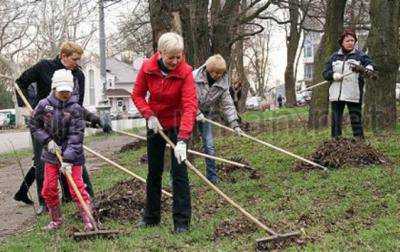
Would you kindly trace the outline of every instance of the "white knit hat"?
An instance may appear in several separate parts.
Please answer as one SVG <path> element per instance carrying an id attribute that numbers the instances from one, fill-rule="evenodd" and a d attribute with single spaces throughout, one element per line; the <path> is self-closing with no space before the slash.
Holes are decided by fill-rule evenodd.
<path id="1" fill-rule="evenodd" d="M 56 91 L 67 91 L 72 92 L 74 87 L 73 76 L 70 70 L 62 69 L 55 71 L 52 78 L 52 89 L 56 88 Z"/>

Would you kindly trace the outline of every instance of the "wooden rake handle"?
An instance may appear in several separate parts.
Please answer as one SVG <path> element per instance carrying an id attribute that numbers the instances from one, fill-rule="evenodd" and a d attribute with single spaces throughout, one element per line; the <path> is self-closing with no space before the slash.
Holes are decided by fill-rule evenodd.
<path id="1" fill-rule="evenodd" d="M 245 133 L 239 133 L 243 136 L 261 144 L 271 148 L 278 151 L 286 154 L 302 161 L 310 164 L 321 169 L 326 172 L 328 172 L 328 168 L 325 167 L 310 160 L 304 158 L 288 151 L 286 150 L 273 145 L 258 139 Z M 230 131 L 233 132 L 235 132 L 235 130 L 226 126 L 211 120 L 207 118 L 205 118 L 206 121 L 210 123 Z"/>
<path id="2" fill-rule="evenodd" d="M 89 216 L 90 220 L 96 231 L 98 231 L 97 223 L 96 222 L 92 214 L 89 209 L 89 208 L 84 200 L 71 175 L 70 172 L 66 171 L 63 171 L 63 173 L 67 178 L 69 183 L 72 187 L 83 209 L 88 216 Z M 55 151 L 57 152 L 55 153 L 60 163 L 61 165 L 63 161 L 63 160 L 59 151 Z"/>
<path id="3" fill-rule="evenodd" d="M 249 167 L 247 165 L 233 161 L 226 159 L 210 155 L 192 150 L 188 150 L 188 153 L 214 160 L 227 163 L 239 167 Z M 121 134 L 134 137 L 139 139 L 147 141 L 146 137 L 145 137 L 132 133 L 124 132 L 126 131 L 113 130 L 113 131 L 118 133 Z M 171 148 L 171 147 L 168 143 L 166 147 Z"/>
<path id="4" fill-rule="evenodd" d="M 146 184 L 146 180 L 143 178 L 137 175 L 131 171 L 125 168 L 111 160 L 103 156 L 95 151 L 91 149 L 86 146 L 83 146 L 84 149 L 94 155 L 108 163 L 113 166 L 126 173 L 142 182 Z M 169 197 L 172 197 L 172 195 L 168 192 L 164 190 L 162 190 L 162 193 Z"/>
<path id="5" fill-rule="evenodd" d="M 269 233 L 269 234 L 274 236 L 278 236 L 278 234 L 273 230 L 268 227 L 261 222 L 239 205 L 235 202 L 212 183 L 198 170 L 187 160 L 184 160 L 185 164 L 199 177 L 210 187 L 226 200 L 226 201 L 238 210 L 244 215 L 251 221 L 257 225 L 260 228 L 264 230 Z M 166 136 L 164 132 L 160 130 L 158 133 L 159 133 L 172 148 L 175 148 L 175 144 Z"/>
<path id="6" fill-rule="evenodd" d="M 303 90 L 300 91 L 300 93 L 302 93 L 313 89 L 319 86 L 329 83 L 331 81 L 323 81 L 321 82 L 308 87 Z M 345 74 L 344 73 L 343 78 L 348 76 L 354 73 L 352 72 L 350 72 Z"/>

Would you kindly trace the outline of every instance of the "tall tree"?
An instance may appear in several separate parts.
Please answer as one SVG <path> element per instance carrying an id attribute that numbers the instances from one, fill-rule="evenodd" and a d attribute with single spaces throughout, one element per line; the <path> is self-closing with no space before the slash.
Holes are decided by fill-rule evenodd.
<path id="1" fill-rule="evenodd" d="M 169 1 L 149 0 L 150 20 L 152 29 L 153 39 L 153 48 L 155 52 L 157 49 L 157 42 L 159 37 L 165 32 L 174 31 L 178 33 L 182 33 L 181 28 L 181 24 L 179 14 L 177 11 L 178 7 L 182 1 L 178 0 Z"/>
<path id="2" fill-rule="evenodd" d="M 285 71 L 285 90 L 286 102 L 287 106 L 291 107 L 296 105 L 296 100 L 295 85 L 296 81 L 295 79 L 294 68 L 297 51 L 299 44 L 301 32 L 301 26 L 299 25 L 300 11 L 299 12 L 300 6 L 300 2 L 297 0 L 290 0 L 289 3 L 290 29 L 286 44 L 287 44 L 287 63 Z"/>
<path id="3" fill-rule="evenodd" d="M 325 63 L 328 60 L 332 53 L 338 50 L 339 46 L 337 40 L 343 29 L 344 12 L 346 4 L 346 0 L 328 0 L 327 5 L 326 19 L 324 27 L 324 34 L 320 43 L 315 59 L 315 63 L 313 83 L 316 83 L 322 81 L 322 74 Z M 329 104 L 328 99 L 328 95 L 329 85 L 323 85 L 313 89 L 312 99 L 310 106 L 308 125 L 311 128 L 318 129 L 328 125 Z"/>
<path id="4" fill-rule="evenodd" d="M 399 61 L 398 57 L 399 51 L 399 14 L 400 2 L 387 0 L 371 0 L 370 8 L 371 20 L 371 30 L 368 39 L 369 54 L 374 61 L 379 72 L 379 80 L 375 81 L 367 80 L 365 99 L 365 108 L 364 113 L 366 126 L 371 127 L 376 132 L 385 128 L 394 128 L 396 121 L 396 102 L 395 97 L 396 81 L 396 77 L 398 73 L 399 65 Z"/>
<path id="5" fill-rule="evenodd" d="M 271 29 L 268 29 L 262 33 L 256 35 L 250 39 L 246 41 L 245 45 L 246 45 L 245 57 L 247 58 L 248 63 L 246 68 L 250 79 L 253 81 L 253 87 L 251 91 L 252 94 L 266 98 L 267 85 L 271 71 L 270 64 L 270 60 L 271 34 Z"/>

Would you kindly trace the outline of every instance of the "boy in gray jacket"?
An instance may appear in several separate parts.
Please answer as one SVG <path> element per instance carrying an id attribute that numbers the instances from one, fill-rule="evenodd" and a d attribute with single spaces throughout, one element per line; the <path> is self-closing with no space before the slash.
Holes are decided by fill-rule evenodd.
<path id="1" fill-rule="evenodd" d="M 238 115 L 231 96 L 229 92 L 230 83 L 226 71 L 226 63 L 221 55 L 217 54 L 208 58 L 204 65 L 193 71 L 194 79 L 196 84 L 199 109 L 196 118 L 197 126 L 202 138 L 204 153 L 215 156 L 215 149 L 213 141 L 212 125 L 203 119 L 213 114 L 218 109 L 224 113 L 225 117 L 231 128 L 235 129 L 235 130 L 239 136 L 242 131 L 239 126 L 238 119 Z M 210 159 L 206 159 L 206 176 L 211 182 L 216 183 L 219 181 L 216 169 L 215 161 Z"/>

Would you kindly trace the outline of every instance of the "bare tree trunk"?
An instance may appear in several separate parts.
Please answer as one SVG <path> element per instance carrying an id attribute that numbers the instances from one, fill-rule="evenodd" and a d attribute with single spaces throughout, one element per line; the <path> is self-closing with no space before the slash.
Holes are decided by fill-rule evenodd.
<path id="1" fill-rule="evenodd" d="M 285 84 L 286 106 L 292 107 L 296 105 L 296 99 L 295 86 L 296 78 L 295 80 L 294 66 L 296 58 L 297 51 L 299 44 L 301 28 L 298 27 L 299 17 L 299 2 L 300 1 L 296 0 L 289 1 L 290 25 L 290 31 L 289 36 L 287 39 L 287 65 L 285 71 Z"/>
<path id="2" fill-rule="evenodd" d="M 199 1 L 193 0 L 186 0 L 181 6 L 182 26 L 183 34 L 185 41 L 185 48 L 187 60 L 192 66 L 196 68 L 202 65 L 210 55 L 210 50 L 208 22 L 208 1 L 203 0 Z"/>
<path id="3" fill-rule="evenodd" d="M 219 53 L 223 56 L 229 66 L 230 62 L 231 50 L 232 43 L 237 27 L 235 27 L 237 20 L 237 16 L 232 13 L 239 13 L 240 1 L 238 0 L 233 0 L 231 1 L 226 1 L 222 9 L 218 10 L 210 10 L 215 15 L 212 17 L 213 23 L 212 32 L 211 36 L 212 46 L 211 50 L 213 54 Z M 214 0 L 212 7 L 216 8 L 220 8 L 222 7 L 214 2 L 217 2 Z"/>
<path id="4" fill-rule="evenodd" d="M 153 47 L 154 53 L 157 49 L 157 43 L 159 38 L 163 33 L 173 31 L 180 33 L 181 24 L 177 21 L 180 20 L 179 13 L 176 13 L 175 5 L 179 4 L 177 0 L 173 1 L 169 1 L 149 0 L 150 21 L 152 29 L 153 39 Z"/>
<path id="5" fill-rule="evenodd" d="M 322 74 L 325 62 L 328 60 L 332 53 L 338 50 L 339 46 L 337 40 L 340 34 L 343 29 L 344 11 L 346 3 L 346 0 L 328 0 L 327 7 L 326 19 L 324 27 L 325 32 L 320 43 L 315 59 L 314 76 L 313 82 L 314 84 L 322 81 Z M 310 128 L 319 129 L 328 125 L 328 120 L 329 106 L 328 95 L 329 85 L 323 85 L 313 89 L 310 107 L 308 125 Z"/>
<path id="6" fill-rule="evenodd" d="M 236 73 L 239 80 L 242 84 L 241 95 L 240 99 L 238 103 L 238 112 L 242 113 L 243 112 L 245 111 L 245 104 L 250 87 L 250 84 L 247 78 L 245 71 L 243 59 L 244 58 L 243 49 L 243 40 L 240 40 L 236 42 L 235 47 L 235 63 Z"/>
<path id="7" fill-rule="evenodd" d="M 398 52 L 399 54 L 399 10 L 400 6 L 399 1 L 381 0 L 372 0 L 370 5 L 371 21 L 371 30 L 368 38 L 369 52 L 377 67 L 379 72 L 379 80 L 376 81 L 368 80 L 366 85 L 365 104 L 364 117 L 365 115 L 365 125 L 370 128 L 375 132 L 377 132 L 385 128 L 392 129 L 396 126 L 396 100 L 395 95 L 396 81 L 399 65 Z"/>

